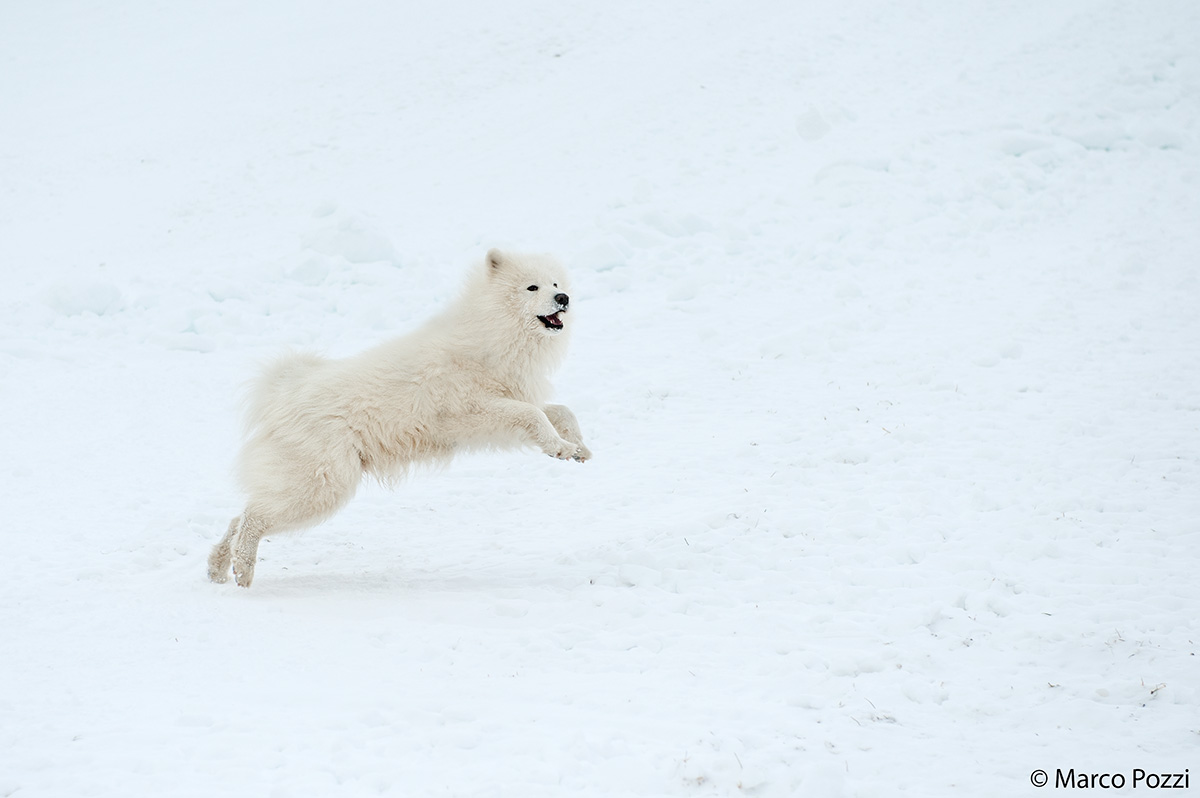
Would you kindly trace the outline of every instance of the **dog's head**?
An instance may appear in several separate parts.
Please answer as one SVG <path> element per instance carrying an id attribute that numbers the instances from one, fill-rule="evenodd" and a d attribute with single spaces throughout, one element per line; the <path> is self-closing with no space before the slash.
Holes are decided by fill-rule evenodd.
<path id="1" fill-rule="evenodd" d="M 511 312 L 515 312 L 518 323 L 524 328 L 541 336 L 557 336 L 566 331 L 571 300 L 566 272 L 556 260 L 548 256 L 506 253 L 496 249 L 488 251 L 486 267 L 492 290 L 501 292 Z"/>

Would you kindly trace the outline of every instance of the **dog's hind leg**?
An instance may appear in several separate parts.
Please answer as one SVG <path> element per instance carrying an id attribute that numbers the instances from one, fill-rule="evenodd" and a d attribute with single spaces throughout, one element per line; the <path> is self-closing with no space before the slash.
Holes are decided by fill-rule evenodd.
<path id="1" fill-rule="evenodd" d="M 232 549 L 232 568 L 237 586 L 249 588 L 253 579 L 259 543 L 262 537 L 268 532 L 270 527 L 262 516 L 251 512 L 249 508 L 243 515 Z"/>
<path id="2" fill-rule="evenodd" d="M 208 559 L 208 575 L 211 581 L 218 583 L 223 583 L 227 581 L 231 562 L 231 544 L 237 532 L 243 516 L 233 518 L 224 537 L 213 548 Z"/>
<path id="3" fill-rule="evenodd" d="M 331 516 L 351 499 L 362 476 L 362 466 L 356 452 L 350 456 L 329 459 L 311 467 L 299 459 L 285 465 L 289 469 L 274 473 L 277 482 L 252 493 L 232 546 L 232 568 L 237 585 L 248 588 L 253 580 L 259 544 L 263 536 L 312 526 Z"/>

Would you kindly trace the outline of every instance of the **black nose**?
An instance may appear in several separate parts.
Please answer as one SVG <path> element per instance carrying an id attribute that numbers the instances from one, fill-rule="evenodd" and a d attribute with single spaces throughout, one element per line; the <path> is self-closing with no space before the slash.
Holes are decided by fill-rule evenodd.
<path id="1" fill-rule="evenodd" d="M 564 293 L 557 293 L 554 298 L 557 304 L 564 308 L 568 307 L 569 301 L 569 296 Z"/>

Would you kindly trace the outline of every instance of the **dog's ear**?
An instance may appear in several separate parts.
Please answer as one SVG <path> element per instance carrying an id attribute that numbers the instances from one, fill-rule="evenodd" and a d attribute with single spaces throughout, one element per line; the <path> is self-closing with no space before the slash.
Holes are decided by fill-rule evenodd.
<path id="1" fill-rule="evenodd" d="M 490 270 L 499 270 L 506 259 L 506 257 L 503 252 L 496 248 L 491 248 L 487 254 L 487 262 Z"/>

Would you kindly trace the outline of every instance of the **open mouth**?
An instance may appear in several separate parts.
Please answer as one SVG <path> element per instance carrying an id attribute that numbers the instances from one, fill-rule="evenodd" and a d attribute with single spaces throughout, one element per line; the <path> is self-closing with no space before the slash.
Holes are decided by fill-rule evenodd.
<path id="1" fill-rule="evenodd" d="M 563 330 L 563 322 L 560 318 L 560 311 L 551 314 L 537 317 L 547 329 L 554 330 Z"/>

